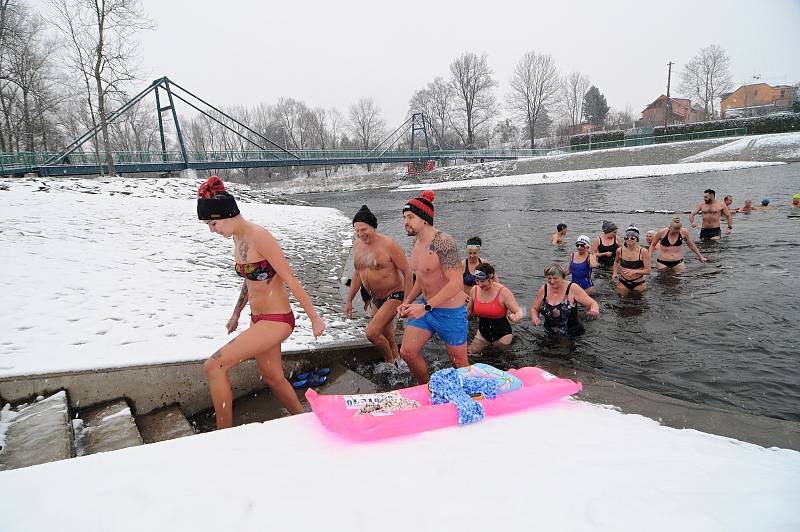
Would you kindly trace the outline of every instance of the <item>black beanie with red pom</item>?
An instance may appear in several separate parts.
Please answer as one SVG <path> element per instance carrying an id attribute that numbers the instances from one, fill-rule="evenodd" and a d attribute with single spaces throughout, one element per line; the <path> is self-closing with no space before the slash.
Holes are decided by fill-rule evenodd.
<path id="1" fill-rule="evenodd" d="M 434 211 L 433 201 L 435 197 L 434 191 L 429 190 L 425 190 L 419 197 L 409 200 L 403 208 L 403 212 L 409 211 L 418 216 L 431 225 L 433 225 Z"/>
<path id="2" fill-rule="evenodd" d="M 227 192 L 221 179 L 215 175 L 206 180 L 199 188 L 198 193 L 197 211 L 198 219 L 205 221 L 219 219 L 231 218 L 240 214 L 239 210 L 234 197 Z"/>

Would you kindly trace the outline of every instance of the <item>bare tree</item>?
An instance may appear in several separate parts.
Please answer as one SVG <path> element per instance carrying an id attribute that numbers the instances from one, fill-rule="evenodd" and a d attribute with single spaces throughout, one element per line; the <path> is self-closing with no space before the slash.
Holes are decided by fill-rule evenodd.
<path id="1" fill-rule="evenodd" d="M 352 135 L 356 138 L 363 149 L 368 150 L 376 144 L 379 138 L 385 131 L 385 121 L 380 115 L 380 109 L 372 98 L 362 98 L 349 107 L 349 128 Z"/>
<path id="2" fill-rule="evenodd" d="M 690 98 L 696 98 L 703 106 L 707 116 L 716 117 L 715 102 L 720 99 L 723 94 L 732 91 L 733 85 L 730 70 L 730 60 L 725 50 L 713 44 L 704 48 L 686 64 L 681 72 L 681 80 L 679 88 L 682 94 Z"/>
<path id="3" fill-rule="evenodd" d="M 507 97 L 507 104 L 510 111 L 524 122 L 531 149 L 535 143 L 535 131 L 536 125 L 545 109 L 556 101 L 561 85 L 558 70 L 552 57 L 548 54 L 540 54 L 530 51 L 521 58 L 516 67 L 510 82 L 511 91 Z"/>
<path id="4" fill-rule="evenodd" d="M 612 109 L 607 116 L 606 124 L 612 128 L 622 130 L 632 128 L 635 122 L 632 110 L 630 106 L 625 106 L 627 107 L 623 110 Z"/>
<path id="5" fill-rule="evenodd" d="M 409 109 L 411 113 L 420 111 L 424 113 L 430 125 L 435 141 L 440 149 L 447 149 L 450 144 L 448 140 L 448 133 L 453 105 L 454 93 L 446 81 L 441 77 L 436 77 L 433 81 L 428 83 L 426 87 L 416 92 L 412 97 L 409 103 Z"/>
<path id="6" fill-rule="evenodd" d="M 345 121 L 344 117 L 340 111 L 334 108 L 328 112 L 330 138 L 331 137 L 330 149 L 336 149 L 340 146 L 342 133 Z"/>
<path id="7" fill-rule="evenodd" d="M 588 77 L 574 70 L 562 80 L 561 95 L 561 104 L 564 116 L 572 127 L 580 122 L 582 117 L 582 108 L 584 97 L 590 86 L 590 81 Z"/>
<path id="8" fill-rule="evenodd" d="M 87 85 L 87 97 L 95 100 L 95 107 L 100 126 L 109 175 L 116 175 L 108 128 L 107 113 L 108 100 L 112 95 L 123 93 L 126 84 L 136 78 L 135 58 L 137 53 L 136 33 L 144 29 L 153 29 L 152 23 L 142 9 L 139 0 L 49 0 L 55 14 L 55 24 L 64 36 L 71 41 L 70 53 L 73 63 L 82 74 Z"/>
<path id="9" fill-rule="evenodd" d="M 496 82 L 493 80 L 486 53 L 479 56 L 472 52 L 466 52 L 450 64 L 450 86 L 455 95 L 456 106 L 454 116 L 450 120 L 451 125 L 459 136 L 466 147 L 471 148 L 475 147 L 476 132 L 481 126 L 487 124 L 497 113 L 496 101 L 493 92 Z"/>

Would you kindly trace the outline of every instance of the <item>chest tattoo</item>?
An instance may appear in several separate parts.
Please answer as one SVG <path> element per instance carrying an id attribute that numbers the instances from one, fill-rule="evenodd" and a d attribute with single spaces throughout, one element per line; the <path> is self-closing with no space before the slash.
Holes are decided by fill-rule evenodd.
<path id="1" fill-rule="evenodd" d="M 243 264 L 247 264 L 247 259 L 249 247 L 246 240 L 241 240 L 239 247 L 239 262 Z"/>

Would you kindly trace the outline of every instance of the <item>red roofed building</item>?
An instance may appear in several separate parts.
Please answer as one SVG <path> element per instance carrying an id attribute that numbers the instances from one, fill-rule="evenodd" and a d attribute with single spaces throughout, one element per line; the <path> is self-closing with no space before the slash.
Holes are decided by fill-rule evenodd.
<path id="1" fill-rule="evenodd" d="M 641 119 L 637 123 L 637 127 L 656 127 L 665 125 L 665 115 L 667 125 L 676 124 L 685 124 L 702 120 L 703 116 L 702 110 L 693 108 L 689 99 L 681 98 L 668 98 L 662 94 L 641 112 Z M 668 109 L 668 104 L 671 104 L 671 113 Z"/>

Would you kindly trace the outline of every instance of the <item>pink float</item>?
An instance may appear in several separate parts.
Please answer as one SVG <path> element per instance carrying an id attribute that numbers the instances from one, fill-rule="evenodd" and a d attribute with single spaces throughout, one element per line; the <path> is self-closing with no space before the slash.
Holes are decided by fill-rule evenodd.
<path id="1" fill-rule="evenodd" d="M 452 403 L 432 405 L 427 385 L 420 385 L 390 392 L 375 394 L 349 395 L 322 395 L 309 388 L 305 395 L 319 421 L 329 430 L 352 440 L 365 441 L 389 438 L 441 428 L 458 424 L 458 411 Z M 487 417 L 501 415 L 538 405 L 580 392 L 582 386 L 580 382 L 559 378 L 540 368 L 534 367 L 525 367 L 518 370 L 510 369 L 509 373 L 522 381 L 522 387 L 491 399 L 480 399 Z M 393 405 L 397 410 L 379 409 L 379 405 Z"/>

